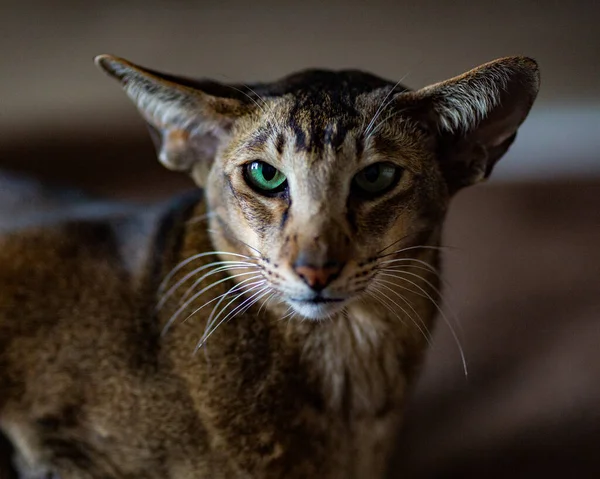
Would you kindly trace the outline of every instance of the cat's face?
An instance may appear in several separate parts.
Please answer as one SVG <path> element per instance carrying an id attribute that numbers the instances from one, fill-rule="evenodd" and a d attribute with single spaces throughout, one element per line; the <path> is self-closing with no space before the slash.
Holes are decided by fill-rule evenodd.
<path id="1" fill-rule="evenodd" d="M 436 244 L 449 198 L 457 189 L 487 177 L 496 161 L 506 152 L 537 94 L 538 76 L 534 61 L 516 57 L 492 62 L 461 77 L 414 92 L 362 72 L 307 71 L 271 84 L 231 87 L 156 74 L 112 57 L 101 57 L 98 63 L 121 81 L 156 134 L 160 160 L 170 168 L 187 170 L 207 192 L 217 244 L 254 258 L 269 289 L 305 318 L 322 318 L 333 314 L 359 298 L 369 289 L 384 263 L 407 255 L 416 260 L 419 247 Z"/>
<path id="2" fill-rule="evenodd" d="M 262 272 L 270 288 L 278 292 L 279 297 L 305 318 L 321 318 L 334 313 L 362 295 L 378 270 L 380 255 L 387 259 L 398 249 L 426 243 L 429 237 L 437 235 L 447 200 L 448 190 L 436 162 L 431 135 L 415 121 L 383 122 L 385 116 L 368 125 L 393 86 L 386 89 L 339 98 L 339 104 L 327 105 L 327 99 L 333 93 L 324 91 L 300 92 L 262 103 L 263 108 L 239 124 L 227 146 L 218 153 L 209 175 L 206 187 L 212 210 L 223 224 L 224 234 L 242 240 L 250 246 L 244 253 L 260 257 Z"/>

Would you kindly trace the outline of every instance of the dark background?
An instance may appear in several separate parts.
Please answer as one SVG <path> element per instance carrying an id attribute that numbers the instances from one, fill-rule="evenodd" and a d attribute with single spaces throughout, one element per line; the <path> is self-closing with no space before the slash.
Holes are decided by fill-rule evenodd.
<path id="1" fill-rule="evenodd" d="M 178 1 L 160 2 L 122 2 L 35 1 L 0 4 L 0 167 L 36 176 L 44 183 L 82 187 L 98 195 L 141 200 L 159 198 L 193 186 L 185 177 L 163 170 L 156 161 L 141 120 L 118 86 L 93 67 L 92 56 L 111 52 L 156 69 L 226 81 L 269 80 L 304 67 L 361 68 L 418 87 L 444 79 L 503 55 L 524 54 L 537 58 L 543 75 L 540 97 L 509 154 L 501 161 L 490 183 L 461 192 L 455 200 L 447 223 L 445 243 L 455 247 L 446 254 L 447 297 L 460 324 L 459 334 L 469 365 L 468 379 L 463 374 L 458 351 L 446 324 L 440 320 L 421 381 L 411 402 L 394 467 L 395 476 L 413 478 L 480 477 L 600 477 L 600 209 L 600 7 L 598 2 L 512 1 L 446 2 L 423 1 L 317 2 Z"/>

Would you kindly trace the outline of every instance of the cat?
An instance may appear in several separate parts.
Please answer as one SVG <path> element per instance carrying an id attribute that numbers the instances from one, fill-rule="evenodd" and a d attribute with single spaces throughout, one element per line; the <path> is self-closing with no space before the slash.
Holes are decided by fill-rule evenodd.
<path id="1" fill-rule="evenodd" d="M 415 91 L 362 71 L 305 70 L 268 84 L 230 85 L 163 74 L 110 55 L 100 55 L 95 63 L 120 83 L 147 123 L 163 166 L 189 174 L 199 187 L 196 191 L 159 205 L 143 206 L 61 201 L 56 214 L 24 215 L 0 233 L 0 428 L 15 449 L 15 465 L 22 478 L 368 478 L 385 477 L 407 395 L 419 371 L 438 309 L 441 228 L 451 197 L 462 188 L 485 180 L 511 144 L 537 96 L 540 75 L 534 59 L 509 57 L 487 63 L 462 75 Z"/>

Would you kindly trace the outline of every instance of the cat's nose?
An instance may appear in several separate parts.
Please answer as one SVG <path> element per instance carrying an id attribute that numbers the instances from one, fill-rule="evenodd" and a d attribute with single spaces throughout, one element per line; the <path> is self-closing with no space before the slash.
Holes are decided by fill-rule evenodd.
<path id="1" fill-rule="evenodd" d="M 338 277 L 345 263 L 333 262 L 328 263 L 324 266 L 316 266 L 296 262 L 293 266 L 293 268 L 297 275 L 313 290 L 319 292 L 329 285 L 332 281 Z"/>

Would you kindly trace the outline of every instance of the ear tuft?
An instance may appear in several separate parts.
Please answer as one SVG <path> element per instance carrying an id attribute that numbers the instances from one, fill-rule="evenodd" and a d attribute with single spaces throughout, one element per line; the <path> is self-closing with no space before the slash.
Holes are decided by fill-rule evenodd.
<path id="1" fill-rule="evenodd" d="M 194 86 L 190 86 L 190 80 L 145 69 L 119 57 L 105 54 L 97 56 L 94 60 L 96 65 L 110 76 L 118 79 L 126 93 L 134 103 L 149 126 L 156 146 L 159 160 L 169 169 L 193 172 L 196 178 L 200 177 L 199 171 L 208 171 L 207 165 L 212 162 L 220 143 L 227 140 L 232 126 L 236 119 L 249 111 L 248 107 L 236 99 L 229 97 L 222 97 L 207 93 Z M 195 84 L 202 85 L 202 81 Z"/>
<path id="2" fill-rule="evenodd" d="M 506 108 L 517 107 L 522 113 L 524 119 L 536 96 L 539 88 L 539 71 L 537 63 L 532 59 L 525 57 L 507 57 L 483 65 L 458 77 L 426 88 L 421 91 L 432 94 L 433 106 L 438 116 L 440 130 L 451 133 L 465 134 L 477 127 L 481 122 L 490 117 L 496 108 Z"/>
<path id="3" fill-rule="evenodd" d="M 434 130 L 439 132 L 444 148 L 441 160 L 443 170 L 447 177 L 452 179 L 451 188 L 457 189 L 488 177 L 497 161 L 503 156 L 515 138 L 517 130 L 527 116 L 538 93 L 540 80 L 538 65 L 533 59 L 525 57 L 507 57 L 490 62 L 454 78 L 427 87 L 415 92 L 415 98 L 425 106 L 425 117 Z"/>
<path id="4" fill-rule="evenodd" d="M 108 54 L 102 54 L 94 57 L 94 62 L 96 66 L 109 75 L 123 81 L 125 74 L 125 69 L 123 68 L 126 64 L 130 67 L 134 66 L 122 58 L 121 58 Z"/>

